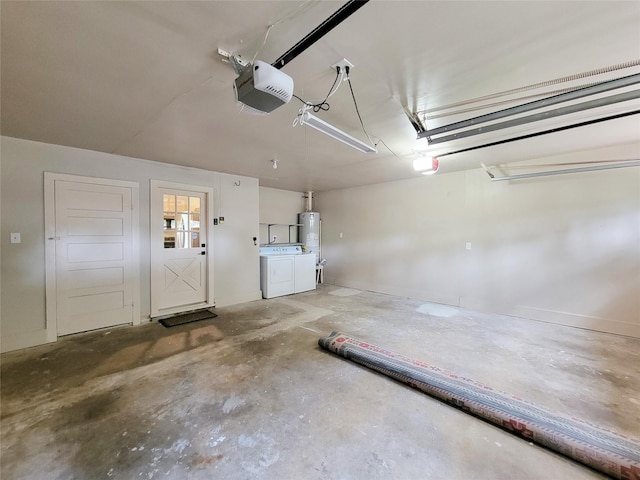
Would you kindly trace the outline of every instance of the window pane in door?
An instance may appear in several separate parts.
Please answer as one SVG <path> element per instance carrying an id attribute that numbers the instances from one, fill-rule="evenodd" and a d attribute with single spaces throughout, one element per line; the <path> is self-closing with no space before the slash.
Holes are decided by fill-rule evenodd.
<path id="1" fill-rule="evenodd" d="M 164 212 L 164 219 L 163 228 L 164 230 L 175 229 L 175 213 L 173 212 Z"/>
<path id="2" fill-rule="evenodd" d="M 187 213 L 189 210 L 189 197 L 185 196 L 181 196 L 180 195 L 176 196 L 176 211 L 180 213 L 182 212 Z"/>
<path id="3" fill-rule="evenodd" d="M 198 197 L 190 197 L 190 201 L 189 212 L 192 213 L 199 213 L 200 211 L 200 198 Z"/>
<path id="4" fill-rule="evenodd" d="M 188 232 L 184 231 L 177 231 L 176 234 L 176 248 L 189 248 L 189 236 Z"/>
<path id="5" fill-rule="evenodd" d="M 175 212 L 175 195 L 168 194 L 164 194 L 163 197 L 163 210 L 166 212 Z"/>
<path id="6" fill-rule="evenodd" d="M 191 231 L 192 230 L 199 231 L 200 227 L 200 215 L 198 214 L 192 214 L 194 215 L 190 215 L 190 223 L 189 227 Z"/>
<path id="7" fill-rule="evenodd" d="M 188 216 L 187 214 L 177 214 L 176 217 L 176 226 L 175 228 L 179 230 L 187 230 L 188 226 L 187 222 Z"/>
<path id="8" fill-rule="evenodd" d="M 199 233 L 193 232 L 191 234 L 191 248 L 200 248 L 200 238 Z"/>
<path id="9" fill-rule="evenodd" d="M 164 232 L 164 248 L 175 248 L 175 232 Z"/>

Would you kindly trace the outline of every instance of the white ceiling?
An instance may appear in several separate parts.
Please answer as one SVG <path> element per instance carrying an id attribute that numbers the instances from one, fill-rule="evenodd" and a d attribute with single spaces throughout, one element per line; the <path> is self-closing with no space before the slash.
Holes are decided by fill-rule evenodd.
<path id="1" fill-rule="evenodd" d="M 261 185 L 299 191 L 321 191 L 413 177 L 414 148 L 428 146 L 425 139 L 419 140 L 403 109 L 420 111 L 640 58 L 640 1 L 580 2 L 392 1 L 372 0 L 281 70 L 294 78 L 296 94 L 308 101 L 320 101 L 330 89 L 336 73 L 329 66 L 346 57 L 354 66 L 350 76 L 366 130 L 378 144 L 378 154 L 363 154 L 307 127 L 292 127 L 301 103 L 295 99 L 265 117 L 244 112 L 235 101 L 232 86 L 237 73 L 217 54 L 218 48 L 271 63 L 344 4 L 332 1 L 88 2 L 1 1 L 1 131 L 3 135 L 255 177 Z M 491 165 L 639 141 L 639 115 L 624 118 L 471 152 L 440 157 L 443 172 L 479 167 L 480 161 Z M 345 81 L 329 101 L 331 109 L 317 115 L 365 142 L 348 86 Z M 531 125 L 499 134 L 441 145 L 433 152 L 439 154 L 534 129 Z M 577 120 L 639 108 L 637 100 L 574 116 Z M 640 72 L 634 68 L 549 88 L 556 89 Z M 428 129 L 490 110 L 426 121 Z M 268 25 L 290 15 L 273 27 L 263 45 Z M 272 169 L 271 159 L 278 158 L 279 169 Z"/>

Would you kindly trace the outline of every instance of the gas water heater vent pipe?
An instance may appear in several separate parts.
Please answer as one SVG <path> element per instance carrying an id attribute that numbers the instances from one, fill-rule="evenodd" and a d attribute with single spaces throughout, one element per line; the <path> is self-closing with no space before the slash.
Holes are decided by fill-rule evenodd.
<path id="1" fill-rule="evenodd" d="M 313 191 L 308 191 L 306 192 L 305 193 L 306 204 L 305 211 L 308 212 L 312 212 L 313 210 L 313 204 L 312 206 L 313 198 Z"/>

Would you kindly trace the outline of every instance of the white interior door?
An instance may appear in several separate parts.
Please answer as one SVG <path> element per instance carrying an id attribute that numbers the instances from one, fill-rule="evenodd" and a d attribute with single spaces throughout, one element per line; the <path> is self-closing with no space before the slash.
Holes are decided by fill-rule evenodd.
<path id="1" fill-rule="evenodd" d="M 129 323 L 136 323 L 134 303 L 137 266 L 134 259 L 138 257 L 134 249 L 137 245 L 133 233 L 134 205 L 134 195 L 132 187 L 108 184 L 109 180 L 90 179 L 86 182 L 69 180 L 66 175 L 53 180 L 53 234 L 51 225 L 47 225 L 49 244 L 53 243 L 53 262 L 49 257 L 47 263 L 54 268 L 54 272 L 48 271 L 52 286 L 48 284 L 48 297 L 54 307 L 48 311 L 48 320 L 54 320 L 57 335 L 64 335 Z M 54 292 L 54 298 L 49 298 L 49 292 Z"/>
<path id="2" fill-rule="evenodd" d="M 210 288 L 210 258 L 208 217 L 210 194 L 206 191 L 183 188 L 177 188 L 153 182 L 152 187 L 151 257 L 152 311 L 152 316 L 191 310 L 213 305 L 213 300 Z"/>

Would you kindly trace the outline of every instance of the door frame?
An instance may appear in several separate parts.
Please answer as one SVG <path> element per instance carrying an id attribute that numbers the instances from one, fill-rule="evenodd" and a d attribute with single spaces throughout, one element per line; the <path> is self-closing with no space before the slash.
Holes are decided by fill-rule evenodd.
<path id="1" fill-rule="evenodd" d="M 214 287 L 213 222 L 213 214 L 214 188 L 205 186 L 172 182 L 150 179 L 150 200 L 149 241 L 150 263 L 150 318 L 190 311 L 196 308 L 210 308 L 215 307 Z M 162 189 L 179 190 L 197 192 L 205 195 L 206 212 L 205 225 L 207 237 L 206 247 L 206 298 L 204 303 L 196 305 L 190 305 L 188 309 L 183 306 L 159 310 L 157 297 L 155 293 L 153 273 L 155 257 L 159 257 L 159 243 L 154 242 L 155 229 L 154 222 L 162 218 Z"/>
<path id="2" fill-rule="evenodd" d="M 133 302 L 132 324 L 137 325 L 141 323 L 140 305 L 140 253 L 139 230 L 139 183 L 135 182 L 48 172 L 44 172 L 44 193 L 45 245 L 45 319 L 47 342 L 53 342 L 57 341 L 57 308 L 56 245 L 54 239 L 56 235 L 55 181 L 61 181 L 122 187 L 131 189 L 132 254 L 131 263 L 131 273 L 133 288 L 132 298 Z"/>

